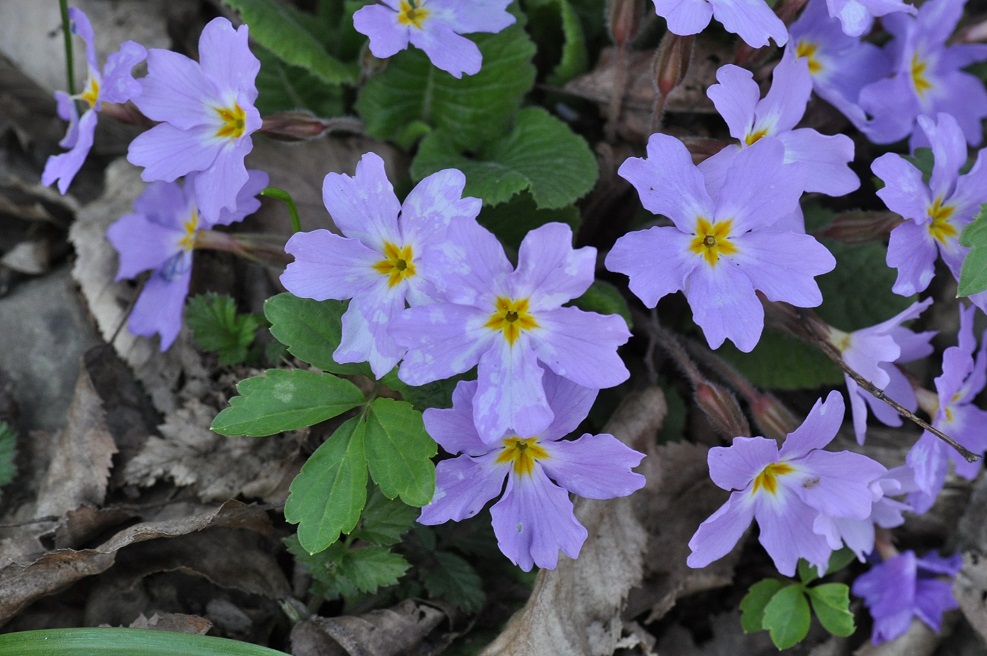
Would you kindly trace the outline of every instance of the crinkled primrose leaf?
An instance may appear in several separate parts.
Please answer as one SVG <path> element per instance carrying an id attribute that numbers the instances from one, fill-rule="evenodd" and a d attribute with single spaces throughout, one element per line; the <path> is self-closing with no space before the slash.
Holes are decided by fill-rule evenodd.
<path id="1" fill-rule="evenodd" d="M 958 296 L 969 296 L 987 290 L 987 204 L 984 204 L 974 219 L 962 232 L 959 240 L 961 245 L 971 249 L 963 262 L 957 293 Z"/>
<path id="2" fill-rule="evenodd" d="M 210 292 L 192 297 L 187 301 L 186 322 L 192 331 L 194 340 L 202 350 L 218 353 L 221 364 L 230 365 L 242 363 L 248 358 L 250 349 L 261 323 L 257 317 L 251 314 L 237 314 L 235 300 L 229 296 Z"/>

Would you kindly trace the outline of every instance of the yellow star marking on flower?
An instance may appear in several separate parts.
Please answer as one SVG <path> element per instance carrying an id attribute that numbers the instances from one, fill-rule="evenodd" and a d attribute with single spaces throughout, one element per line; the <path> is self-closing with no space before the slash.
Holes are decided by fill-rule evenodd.
<path id="1" fill-rule="evenodd" d="M 485 325 L 488 329 L 503 331 L 505 337 L 512 347 L 522 331 L 538 328 L 539 325 L 533 316 L 528 312 L 529 302 L 528 298 L 520 299 L 510 299 L 498 296 L 496 303 L 496 310 Z"/>
<path id="2" fill-rule="evenodd" d="M 929 232 L 931 236 L 942 244 L 946 244 L 947 239 L 958 236 L 958 230 L 948 221 L 955 211 L 955 207 L 951 205 L 942 205 L 942 197 L 938 197 L 928 209 L 929 216 L 932 220 L 928 227 Z"/>
<path id="3" fill-rule="evenodd" d="M 184 251 L 191 251 L 195 246 L 198 229 L 199 218 L 197 212 L 194 208 L 189 218 L 184 224 L 185 234 L 178 243 Z"/>
<path id="4" fill-rule="evenodd" d="M 99 95 L 100 85 L 97 79 L 91 75 L 90 75 L 85 89 L 79 97 L 81 100 L 89 104 L 89 106 L 95 106 Z"/>
<path id="5" fill-rule="evenodd" d="M 752 494 L 756 494 L 760 490 L 773 495 L 777 493 L 778 487 L 778 478 L 792 473 L 796 470 L 789 465 L 784 463 L 771 463 L 764 468 L 757 476 L 754 481 L 752 490 Z"/>
<path id="6" fill-rule="evenodd" d="M 737 248 L 729 239 L 732 223 L 732 219 L 711 224 L 705 217 L 698 217 L 695 235 L 689 247 L 692 252 L 705 258 L 708 264 L 712 266 L 716 265 L 721 255 L 730 255 L 737 252 Z"/>
<path id="7" fill-rule="evenodd" d="M 538 437 L 522 438 L 514 436 L 503 440 L 504 449 L 497 458 L 495 462 L 499 464 L 513 463 L 513 472 L 518 475 L 529 475 L 533 472 L 535 461 L 551 458 L 548 452 L 538 444 Z"/>
<path id="8" fill-rule="evenodd" d="M 910 71 L 913 83 L 917 93 L 920 97 L 924 97 L 925 93 L 932 89 L 933 85 L 926 75 L 926 71 L 928 67 L 928 62 L 920 57 L 917 52 L 912 55 Z"/>
<path id="9" fill-rule="evenodd" d="M 763 137 L 767 135 L 767 130 L 762 128 L 762 129 L 747 134 L 744 139 L 745 143 L 749 146 L 755 143 Z"/>
<path id="10" fill-rule="evenodd" d="M 823 68 L 822 64 L 817 57 L 818 45 L 801 39 L 797 44 L 796 49 L 796 53 L 797 57 L 804 57 L 808 59 L 808 69 L 811 75 L 815 75 L 821 72 Z"/>
<path id="11" fill-rule="evenodd" d="M 217 131 L 215 137 L 224 138 L 238 139 L 244 135 L 246 128 L 246 118 L 244 110 L 240 107 L 238 103 L 234 102 L 233 107 L 229 108 L 218 107 L 214 108 L 221 120 L 222 124 Z"/>
<path id="12" fill-rule="evenodd" d="M 385 258 L 372 266 L 379 273 L 389 276 L 388 285 L 390 289 L 404 280 L 414 276 L 416 271 L 413 259 L 413 251 L 411 245 L 405 245 L 400 248 L 391 242 L 385 242 L 384 247 Z"/>
<path id="13" fill-rule="evenodd" d="M 430 14 L 428 10 L 421 7 L 414 6 L 407 0 L 401 0 L 400 7 L 398 13 L 398 23 L 405 25 L 413 26 L 421 30 L 423 24 Z"/>

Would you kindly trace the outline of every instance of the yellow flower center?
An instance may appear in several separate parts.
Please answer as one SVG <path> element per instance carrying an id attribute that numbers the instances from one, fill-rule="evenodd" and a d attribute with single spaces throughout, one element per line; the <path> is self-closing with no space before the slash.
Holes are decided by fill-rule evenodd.
<path id="1" fill-rule="evenodd" d="M 810 75 L 815 75 L 822 71 L 823 67 L 817 56 L 818 48 L 817 44 L 801 40 L 797 43 L 796 50 L 797 57 L 805 57 L 808 61 L 808 68 Z"/>
<path id="2" fill-rule="evenodd" d="M 244 110 L 240 107 L 238 103 L 234 102 L 233 107 L 229 108 L 218 107 L 214 109 L 220 118 L 222 123 L 216 133 L 216 137 L 223 138 L 238 139 L 244 135 L 246 128 L 246 116 Z"/>
<path id="3" fill-rule="evenodd" d="M 198 229 L 199 219 L 197 210 L 193 209 L 189 218 L 184 224 L 185 233 L 178 243 L 185 252 L 192 251 L 195 246 Z"/>
<path id="4" fill-rule="evenodd" d="M 538 328 L 539 324 L 529 312 L 529 299 L 510 299 L 498 296 L 496 303 L 496 310 L 484 326 L 496 331 L 502 331 L 511 347 L 518 338 L 522 331 Z"/>
<path id="5" fill-rule="evenodd" d="M 730 255 L 737 252 L 737 248 L 729 239 L 732 223 L 732 219 L 711 224 L 706 218 L 698 217 L 695 236 L 690 245 L 690 250 L 694 253 L 704 257 L 710 266 L 715 266 L 718 262 L 720 255 Z"/>
<path id="6" fill-rule="evenodd" d="M 773 495 L 777 493 L 778 487 L 778 478 L 792 473 L 796 470 L 789 465 L 784 463 L 771 463 L 764 468 L 757 476 L 754 481 L 752 490 L 752 494 L 757 494 L 760 490 Z"/>
<path id="7" fill-rule="evenodd" d="M 536 461 L 550 458 L 548 452 L 538 444 L 538 437 L 522 438 L 514 436 L 502 440 L 504 447 L 495 462 L 499 464 L 512 463 L 514 473 L 518 475 L 531 475 Z"/>
<path id="8" fill-rule="evenodd" d="M 415 275 L 416 271 L 413 259 L 413 251 L 411 245 L 405 245 L 401 247 L 389 242 L 385 242 L 384 247 L 385 258 L 373 265 L 374 269 L 380 273 L 389 277 L 388 286 L 392 288 L 401 282 Z"/>
<path id="9" fill-rule="evenodd" d="M 400 7 L 398 14 L 398 23 L 405 25 L 412 26 L 416 28 L 421 29 L 430 12 L 426 9 L 412 5 L 408 0 L 401 0 Z"/>
<path id="10" fill-rule="evenodd" d="M 79 97 L 82 101 L 86 102 L 90 107 L 95 106 L 98 100 L 100 88 L 100 85 L 98 81 L 94 76 L 90 75 L 85 89 Z"/>
<path id="11" fill-rule="evenodd" d="M 928 66 L 928 62 L 920 57 L 918 53 L 914 53 L 911 62 L 911 75 L 915 89 L 919 96 L 923 97 L 933 86 L 926 75 Z"/>
<path id="12" fill-rule="evenodd" d="M 746 135 L 744 140 L 747 146 L 751 146 L 763 137 L 767 135 L 767 129 L 761 129 Z"/>
<path id="13" fill-rule="evenodd" d="M 931 236 L 942 244 L 946 244 L 947 240 L 958 235 L 958 230 L 948 221 L 955 211 L 955 207 L 950 205 L 943 205 L 941 197 L 936 199 L 928 209 L 929 215 L 932 220 L 928 227 L 929 232 Z"/>

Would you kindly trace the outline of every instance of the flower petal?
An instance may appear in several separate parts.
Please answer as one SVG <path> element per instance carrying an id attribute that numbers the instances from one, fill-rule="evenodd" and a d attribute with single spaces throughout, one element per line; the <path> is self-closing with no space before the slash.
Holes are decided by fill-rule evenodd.
<path id="1" fill-rule="evenodd" d="M 616 315 L 602 315 L 569 307 L 563 307 L 555 310 L 540 312 L 537 316 L 541 329 L 531 337 L 532 347 L 540 360 L 557 374 L 585 387 L 600 389 L 617 385 L 629 378 L 629 373 L 616 349 L 630 338 L 630 333 L 624 320 Z"/>
<path id="2" fill-rule="evenodd" d="M 645 486 L 645 477 L 630 470 L 643 460 L 644 455 L 630 448 L 611 435 L 603 434 L 595 435 L 585 434 L 575 441 L 542 442 L 541 446 L 548 452 L 550 457 L 539 461 L 550 478 L 564 488 L 582 497 L 597 499 L 607 499 L 628 495 Z"/>
<path id="3" fill-rule="evenodd" d="M 475 515 L 481 511 L 486 502 L 500 494 L 509 468 L 494 463 L 498 454 L 494 452 L 479 457 L 461 456 L 457 458 L 439 462 L 436 467 L 436 490 L 432 500 L 422 510 L 417 522 L 427 525 L 439 524 L 450 520 L 461 521 Z"/>

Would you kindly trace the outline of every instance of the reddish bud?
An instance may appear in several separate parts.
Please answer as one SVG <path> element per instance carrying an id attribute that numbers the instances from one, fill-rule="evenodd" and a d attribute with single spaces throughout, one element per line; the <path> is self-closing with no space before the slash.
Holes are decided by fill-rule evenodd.
<path id="1" fill-rule="evenodd" d="M 829 238 L 850 244 L 863 243 L 882 240 L 886 238 L 889 232 L 903 221 L 897 213 L 888 212 L 850 211 L 835 216 L 830 226 L 813 234 L 818 238 Z"/>
<path id="2" fill-rule="evenodd" d="M 264 117 L 262 126 L 259 132 L 270 138 L 283 141 L 297 141 L 310 140 L 322 137 L 333 131 L 342 131 L 360 134 L 363 130 L 362 123 L 357 119 L 345 117 L 329 119 L 322 119 L 310 113 L 301 111 L 275 113 Z"/>
<path id="3" fill-rule="evenodd" d="M 702 380 L 696 387 L 694 397 L 696 403 L 706 416 L 717 431 L 723 436 L 729 438 L 740 436 L 750 436 L 750 429 L 747 420 L 732 393 L 721 386 Z"/>
<path id="4" fill-rule="evenodd" d="M 778 440 L 782 440 L 799 426 L 799 421 L 776 397 L 767 393 L 759 393 L 754 397 L 750 399 L 752 416 L 755 424 L 763 436 Z"/>
<path id="5" fill-rule="evenodd" d="M 608 28 L 613 42 L 620 47 L 624 47 L 636 34 L 640 26 L 644 8 L 642 0 L 610 0 L 608 12 Z"/>
<path id="6" fill-rule="evenodd" d="M 660 44 L 654 62 L 654 78 L 658 92 L 663 98 L 668 96 L 685 79 L 693 53 L 694 36 L 679 36 L 667 31 Z"/>

